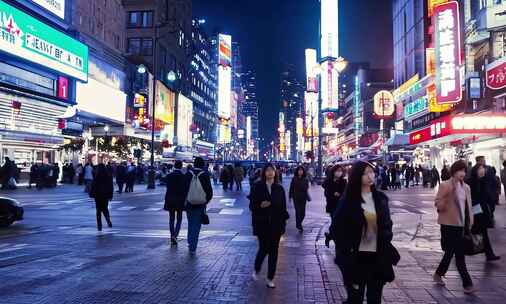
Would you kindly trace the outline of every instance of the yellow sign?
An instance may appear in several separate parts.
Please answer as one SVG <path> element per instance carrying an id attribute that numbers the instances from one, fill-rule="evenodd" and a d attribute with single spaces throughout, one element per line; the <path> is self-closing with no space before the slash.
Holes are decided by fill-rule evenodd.
<path id="1" fill-rule="evenodd" d="M 449 1 L 447 0 L 428 0 L 428 16 L 431 17 L 433 16 L 433 11 L 436 6 L 445 3 Z"/>
<path id="2" fill-rule="evenodd" d="M 393 92 L 394 99 L 397 100 L 398 96 L 408 90 L 408 89 L 419 81 L 419 75 L 417 74 L 403 84 Z"/>
<path id="3" fill-rule="evenodd" d="M 446 112 L 452 109 L 454 105 L 450 104 L 438 104 L 436 98 L 436 90 L 435 85 L 432 85 L 428 87 L 427 91 L 429 103 L 429 112 L 437 113 Z"/>

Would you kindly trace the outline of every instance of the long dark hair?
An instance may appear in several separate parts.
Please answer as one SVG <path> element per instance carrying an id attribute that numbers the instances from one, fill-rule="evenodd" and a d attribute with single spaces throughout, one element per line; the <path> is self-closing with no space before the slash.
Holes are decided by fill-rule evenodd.
<path id="1" fill-rule="evenodd" d="M 353 166 L 349 175 L 348 182 L 345 193 L 344 198 L 346 203 L 353 205 L 360 206 L 358 203 L 363 203 L 362 192 L 362 177 L 367 167 L 369 167 L 374 170 L 374 166 L 367 162 L 361 161 L 357 161 Z M 371 191 L 374 192 L 375 190 L 374 185 L 371 185 Z"/>
<path id="2" fill-rule="evenodd" d="M 279 176 L 278 175 L 278 171 L 275 166 L 271 163 L 267 163 L 262 170 L 261 177 L 262 182 L 266 183 L 266 172 L 268 168 L 272 168 L 275 172 L 275 176 L 274 181 L 276 184 L 278 181 Z"/>
<path id="3" fill-rule="evenodd" d="M 332 167 L 331 167 L 326 177 L 326 182 L 328 183 L 333 181 L 334 179 L 335 172 L 338 170 L 341 170 L 343 173 L 343 175 L 339 178 L 341 179 L 339 180 L 344 179 L 344 169 L 341 165 L 336 165 Z"/>
<path id="4" fill-rule="evenodd" d="M 306 169 L 302 166 L 298 166 L 297 168 L 296 166 L 294 177 L 295 177 L 299 178 L 299 173 L 298 175 L 299 170 L 302 170 L 303 172 L 302 177 L 300 178 L 304 179 L 307 177 Z"/>

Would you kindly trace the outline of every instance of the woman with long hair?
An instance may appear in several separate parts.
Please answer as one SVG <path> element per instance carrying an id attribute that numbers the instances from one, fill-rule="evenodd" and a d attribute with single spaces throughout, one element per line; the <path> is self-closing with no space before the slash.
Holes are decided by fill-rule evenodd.
<path id="1" fill-rule="evenodd" d="M 250 209 L 252 212 L 252 218 L 253 234 L 258 237 L 259 247 L 255 261 L 253 279 L 257 280 L 265 257 L 268 255 L 268 272 L 266 284 L 270 288 L 276 288 L 273 281 L 276 270 L 279 244 L 281 236 L 285 233 L 286 225 L 289 215 L 287 211 L 285 190 L 282 185 L 278 183 L 277 171 L 273 164 L 267 164 L 264 168 L 261 175 L 261 180 L 255 184 L 251 190 L 250 199 Z"/>
<path id="2" fill-rule="evenodd" d="M 306 203 L 311 200 L 308 192 L 309 186 L 309 182 L 306 175 L 306 171 L 303 166 L 296 167 L 295 173 L 290 185 L 289 194 L 289 198 L 293 200 L 295 210 L 296 214 L 296 227 L 302 234 L 303 230 L 302 224 L 305 217 L 306 207 Z"/>
<path id="3" fill-rule="evenodd" d="M 395 276 L 393 266 L 397 264 L 400 259 L 399 253 L 391 244 L 393 234 L 392 229 L 393 225 L 390 214 L 387 196 L 375 188 L 375 175 L 372 163 L 358 161 L 353 166 L 350 174 L 346 191 L 343 198 L 334 214 L 330 231 L 332 237 L 341 256 L 340 266 L 348 295 L 348 303 L 353 304 L 363 303 L 365 291 L 367 289 L 367 303 L 381 303 L 382 293 L 385 284 L 394 280 Z"/>
<path id="4" fill-rule="evenodd" d="M 324 193 L 326 200 L 326 212 L 332 216 L 337 206 L 339 201 L 344 193 L 347 185 L 347 180 L 346 182 L 344 169 L 341 165 L 336 165 L 330 169 L 329 173 L 327 177 L 322 186 L 324 189 Z"/>
<path id="5" fill-rule="evenodd" d="M 95 199 L 96 205 L 96 215 L 97 227 L 98 231 L 102 231 L 102 223 L 101 218 L 103 213 L 109 227 L 111 228 L 112 224 L 108 207 L 109 202 L 113 197 L 114 188 L 113 183 L 113 177 L 109 172 L 104 164 L 99 164 L 94 178 L 91 184 L 89 195 Z"/>

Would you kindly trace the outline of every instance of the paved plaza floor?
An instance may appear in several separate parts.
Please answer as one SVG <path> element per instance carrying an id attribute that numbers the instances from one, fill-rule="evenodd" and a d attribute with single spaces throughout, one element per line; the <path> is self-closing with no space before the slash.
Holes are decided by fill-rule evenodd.
<path id="1" fill-rule="evenodd" d="M 0 231 L 0 304 L 82 303 L 86 304 L 217 303 L 341 303 L 346 296 L 340 273 L 334 263 L 333 249 L 325 247 L 322 237 L 329 224 L 329 219 L 324 212 L 323 192 L 317 185 L 311 189 L 313 201 L 309 203 L 303 235 L 295 229 L 294 210 L 291 205 L 287 234 L 282 239 L 276 280 L 277 288 L 273 290 L 267 289 L 263 281 L 252 281 L 251 276 L 257 244 L 251 233 L 251 223 L 246 196 L 249 188 L 245 185 L 244 192 L 223 192 L 219 187 L 215 187 L 215 197 L 209 206 L 211 224 L 203 228 L 196 256 L 189 255 L 185 240 L 186 224 L 185 218 L 178 247 L 171 247 L 168 242 L 168 216 L 163 207 L 164 187 L 159 187 L 153 191 L 147 191 L 144 185 L 137 186 L 134 193 L 115 195 L 111 205 L 113 228 L 98 234 L 95 227 L 94 205 L 80 187 L 65 185 L 42 191 L 21 189 L 11 192 L 0 192 L 0 196 L 15 197 L 25 206 L 25 220 Z M 402 260 L 396 269 L 397 279 L 385 288 L 384 303 L 471 303 L 506 304 L 506 206 L 503 199 L 496 212 L 497 224 L 491 235 L 496 253 L 504 256 L 503 260 L 488 264 L 482 255 L 467 258 L 469 269 L 478 291 L 474 296 L 463 295 L 460 279 L 453 264 L 447 275 L 447 284 L 444 288 L 433 284 L 431 277 L 442 255 L 439 244 L 439 227 L 436 223 L 433 205 L 435 190 L 419 188 L 388 192 L 394 224 L 394 240 L 402 255 Z"/>

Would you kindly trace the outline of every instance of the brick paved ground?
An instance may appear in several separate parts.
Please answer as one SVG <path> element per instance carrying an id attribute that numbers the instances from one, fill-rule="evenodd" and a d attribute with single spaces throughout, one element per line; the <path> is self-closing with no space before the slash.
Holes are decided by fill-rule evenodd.
<path id="1" fill-rule="evenodd" d="M 71 187 L 34 194 L 23 190 L 10 195 L 18 197 L 26 203 L 38 201 L 26 207 L 27 217 L 25 221 L 0 232 L 0 304 L 47 303 L 309 303 L 340 303 L 345 296 L 340 274 L 333 262 L 333 250 L 324 247 L 322 235 L 330 223 L 323 211 L 322 193 L 317 187 L 313 191 L 313 201 L 309 204 L 304 234 L 299 234 L 294 227 L 294 212 L 292 208 L 288 231 L 281 243 L 276 290 L 267 290 L 263 281 L 255 282 L 251 280 L 252 266 L 256 249 L 256 240 L 251 236 L 250 217 L 244 195 L 218 192 L 209 209 L 212 224 L 203 230 L 197 256 L 193 257 L 188 254 L 185 242 L 181 241 L 177 249 L 167 245 L 167 214 L 159 210 L 163 189 L 146 193 L 140 188 L 132 195 L 116 196 L 112 209 L 114 228 L 100 235 L 95 232 L 92 206 L 81 191 Z M 439 234 L 432 205 L 433 194 L 430 190 L 418 190 L 389 193 L 395 228 L 395 240 L 403 258 L 396 270 L 397 280 L 387 286 L 384 295 L 384 303 L 504 303 L 506 292 L 506 259 L 493 264 L 486 264 L 483 256 L 468 258 L 468 265 L 479 292 L 472 296 L 464 296 L 458 275 L 452 265 L 446 288 L 436 287 L 430 279 L 441 257 L 439 246 Z M 491 234 L 498 254 L 506 254 L 504 230 L 506 222 L 506 210 L 503 204 L 497 211 L 498 226 Z M 187 233 L 183 225 L 183 236 Z"/>

